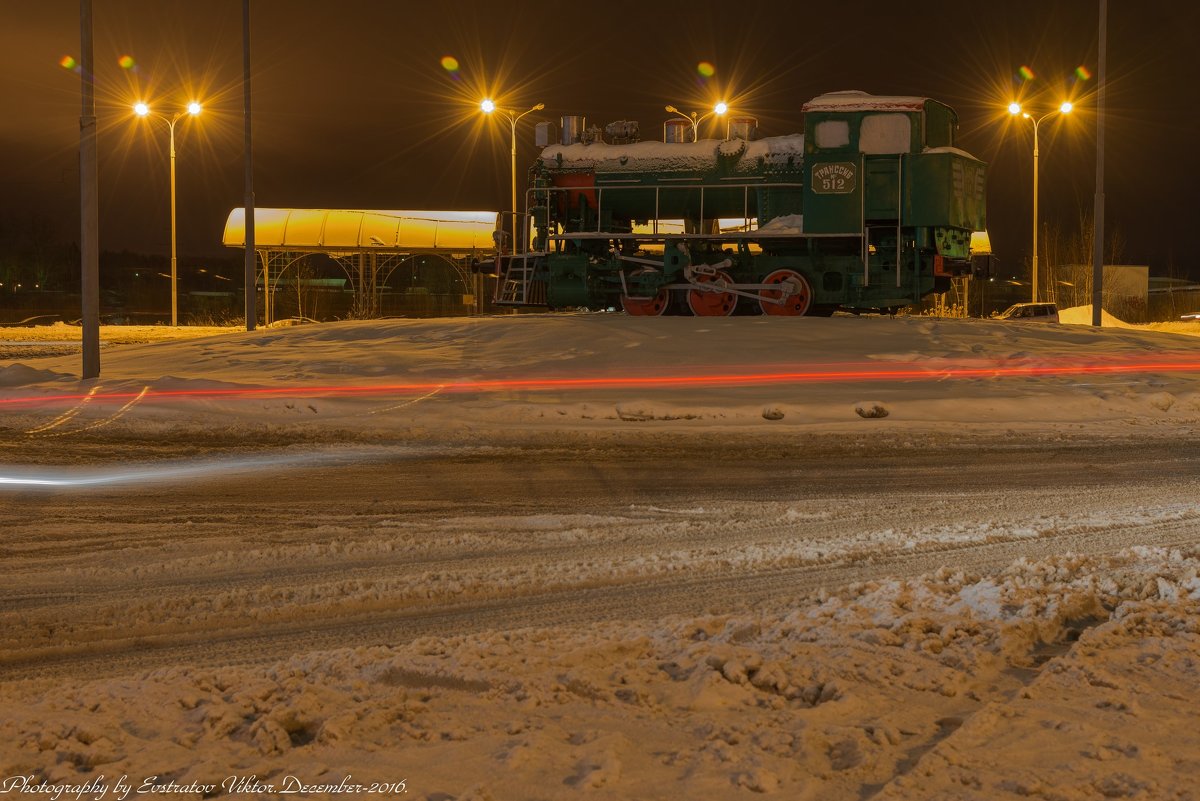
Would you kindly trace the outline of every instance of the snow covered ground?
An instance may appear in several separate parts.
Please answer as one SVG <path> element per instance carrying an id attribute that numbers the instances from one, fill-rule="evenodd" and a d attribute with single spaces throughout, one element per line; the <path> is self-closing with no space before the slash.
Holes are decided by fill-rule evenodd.
<path id="1" fill-rule="evenodd" d="M 50 424 L 57 435 L 83 425 L 215 429 L 233 434 L 253 430 L 343 431 L 356 438 L 385 435 L 475 442 L 479 434 L 526 437 L 570 431 L 583 436 L 651 428 L 647 423 L 669 423 L 672 434 L 730 428 L 862 426 L 866 417 L 877 430 L 994 431 L 999 426 L 1105 430 L 1186 424 L 1200 416 L 1196 393 L 1200 348 L 1194 338 L 1138 330 L 923 318 L 629 318 L 622 315 L 589 314 L 333 323 L 103 349 L 101 382 L 80 386 L 78 356 L 0 363 L 0 386 L 7 393 L 6 414 L 14 431 Z M 71 414 L 70 425 L 45 420 L 47 395 Z"/>
<path id="2" fill-rule="evenodd" d="M 1200 341 L 1142 330 L 928 319 L 636 319 L 613 314 L 323 324 L 104 349 L 102 379 L 80 383 L 77 355 L 0 361 L 4 594 L 0 595 L 0 795 L 120 798 L 114 782 L 162 784 L 147 796 L 277 798 L 304 783 L 303 797 L 384 795 L 444 801 L 583 798 L 994 799 L 1193 798 L 1200 742 L 1193 705 L 1200 668 L 1200 472 L 1188 446 L 1200 417 Z M 312 460 L 321 484 L 265 494 L 252 478 L 260 463 L 210 485 L 183 456 L 246 453 L 286 478 Z M 543 497 L 476 498 L 469 486 L 488 471 L 536 475 Z M 276 629 L 267 657 L 211 661 L 171 656 Z M 611 472 L 666 442 L 682 449 L 679 475 Z M 340 459 L 390 477 L 397 458 L 412 489 L 372 487 L 355 495 Z M 403 642 L 370 633 L 385 614 L 447 616 Z M 32 481 L 110 478 L 117 464 L 137 480 L 104 490 L 38 488 Z M 583 615 L 539 615 L 535 600 L 558 593 Z M 1123 447 L 1145 459 L 1112 473 Z M 322 645 L 342 627 L 353 647 Z M 133 660 L 122 670 L 103 660 L 111 651 Z M 985 472 L 1005 452 L 1001 476 Z"/>

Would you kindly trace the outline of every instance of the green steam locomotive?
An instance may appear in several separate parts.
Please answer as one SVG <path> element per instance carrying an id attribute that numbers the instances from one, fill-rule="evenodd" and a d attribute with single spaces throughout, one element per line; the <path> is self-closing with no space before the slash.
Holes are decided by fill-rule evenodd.
<path id="1" fill-rule="evenodd" d="M 892 311 L 949 288 L 951 277 L 970 271 L 970 233 L 985 229 L 985 164 L 955 146 L 957 114 L 945 104 L 922 97 L 875 96 L 859 92 L 835 92 L 806 102 L 804 133 L 760 138 L 754 119 L 731 118 L 726 139 L 694 141 L 694 128 L 685 118 L 666 123 L 663 142 L 639 141 L 636 123 L 613 123 L 605 131 L 584 129 L 582 118 L 563 118 L 561 142 L 548 145 L 545 126 L 539 126 L 541 154 L 531 168 L 524 213 L 514 215 L 515 247 L 504 247 L 498 261 L 497 304 L 623 310 L 632 315 L 760 313 L 774 315 L 827 315 L 838 309 Z"/>

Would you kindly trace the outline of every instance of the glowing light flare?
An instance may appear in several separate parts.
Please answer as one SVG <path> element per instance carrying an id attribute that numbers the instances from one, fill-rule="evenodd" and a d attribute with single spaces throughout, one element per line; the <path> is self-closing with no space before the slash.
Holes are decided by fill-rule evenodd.
<path id="1" fill-rule="evenodd" d="M 1074 107 L 1072 103 L 1068 101 L 1064 101 L 1059 108 L 1060 112 L 1064 114 L 1068 114 L 1072 111 Z"/>
<path id="2" fill-rule="evenodd" d="M 143 117 L 147 116 L 150 112 L 149 106 L 144 102 L 139 102 L 133 105 L 133 109 L 136 115 Z"/>
<path id="3" fill-rule="evenodd" d="M 1084 65 L 1080 65 L 1075 68 L 1074 75 L 1077 80 L 1082 81 L 1091 80 L 1092 74 Z"/>
<path id="4" fill-rule="evenodd" d="M 399 395 L 437 391 L 445 393 L 476 393 L 575 389 L 588 390 L 637 388 L 645 389 L 696 386 L 752 386 L 780 384 L 863 382 L 890 380 L 908 381 L 995 378 L 1031 378 L 1082 375 L 1114 375 L 1144 373 L 1200 373 L 1200 363 L 1189 353 L 1186 358 L 1192 360 L 1141 362 L 1135 361 L 1098 364 L 1065 363 L 1055 364 L 1004 364 L 977 366 L 956 366 L 891 369 L 884 367 L 830 364 L 812 370 L 668 376 L 622 376 L 598 378 L 545 378 L 472 380 L 370 385 L 263 387 L 175 390 L 155 390 L 1 398 L 0 406 L 34 406 L 52 403 L 90 401 L 126 401 L 139 397 L 144 401 L 176 399 L 230 399 Z"/>
<path id="5" fill-rule="evenodd" d="M 450 73 L 455 73 L 459 71 L 460 67 L 458 60 L 455 57 L 448 55 L 441 58 L 440 63 L 443 69 Z"/>
<path id="6" fill-rule="evenodd" d="M 68 70 L 76 71 L 78 68 L 78 64 L 74 57 L 65 54 L 58 62 L 61 67 Z"/>
<path id="7" fill-rule="evenodd" d="M 715 66 L 710 62 L 706 61 L 702 61 L 697 64 L 696 71 L 704 79 L 712 78 L 715 74 Z"/>
<path id="8" fill-rule="evenodd" d="M 486 98 L 480 103 L 480 107 L 483 112 L 489 114 L 494 112 L 496 108 L 494 101 L 489 98 Z"/>
<path id="9" fill-rule="evenodd" d="M 1009 113 L 1015 116 L 1021 113 L 1022 111 L 1021 105 L 1019 103 L 1014 101 L 1009 104 L 1008 109 Z"/>
<path id="10" fill-rule="evenodd" d="M 195 101 L 191 101 L 187 107 L 187 111 L 190 115 L 195 116 L 201 113 L 202 107 L 200 103 Z"/>
<path id="11" fill-rule="evenodd" d="M 1026 65 L 1022 65 L 1018 70 L 1017 75 L 1022 81 L 1027 82 L 1034 80 L 1036 76 L 1033 70 Z"/>
<path id="12" fill-rule="evenodd" d="M 723 115 L 728 111 L 728 106 L 724 101 L 719 102 L 715 105 L 713 110 L 716 115 Z"/>
<path id="13" fill-rule="evenodd" d="M 137 66 L 132 56 L 127 54 L 119 57 L 118 64 L 122 69 L 128 70 L 132 70 Z"/>

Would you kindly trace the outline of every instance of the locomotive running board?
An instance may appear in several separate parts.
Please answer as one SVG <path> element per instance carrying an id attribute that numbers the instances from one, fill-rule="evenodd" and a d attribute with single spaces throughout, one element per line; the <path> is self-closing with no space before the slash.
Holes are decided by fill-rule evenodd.
<path id="1" fill-rule="evenodd" d="M 752 231 L 722 234 L 631 234 L 623 232 L 578 232 L 548 235 L 547 239 L 551 241 L 618 239 L 640 242 L 660 242 L 668 240 L 758 240 L 839 238 L 862 239 L 864 234 L 857 232 L 849 233 L 778 233 Z"/>

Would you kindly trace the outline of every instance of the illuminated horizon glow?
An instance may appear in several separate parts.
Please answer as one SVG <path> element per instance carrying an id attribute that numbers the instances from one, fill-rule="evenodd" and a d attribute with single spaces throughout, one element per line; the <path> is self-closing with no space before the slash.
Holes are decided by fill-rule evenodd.
<path id="1" fill-rule="evenodd" d="M 218 399 L 400 395 L 435 391 L 445 393 L 483 393 L 512 391 L 589 390 L 631 388 L 653 389 L 686 386 L 750 386 L 784 384 L 873 382 L 883 380 L 934 381 L 994 378 L 1030 378 L 1081 375 L 1120 375 L 1136 373 L 1161 373 L 1200 372 L 1200 361 L 1157 361 L 1148 363 L 1028 365 L 1003 365 L 976 367 L 877 369 L 840 369 L 669 376 L 622 376 L 598 378 L 555 378 L 499 379 L 367 385 L 328 385 L 224 388 L 75 393 L 53 395 L 0 398 L 0 407 L 10 407 L 51 403 L 121 401 L 139 398 L 144 401 L 176 399 Z M 847 365 L 827 365 L 832 368 Z"/>

